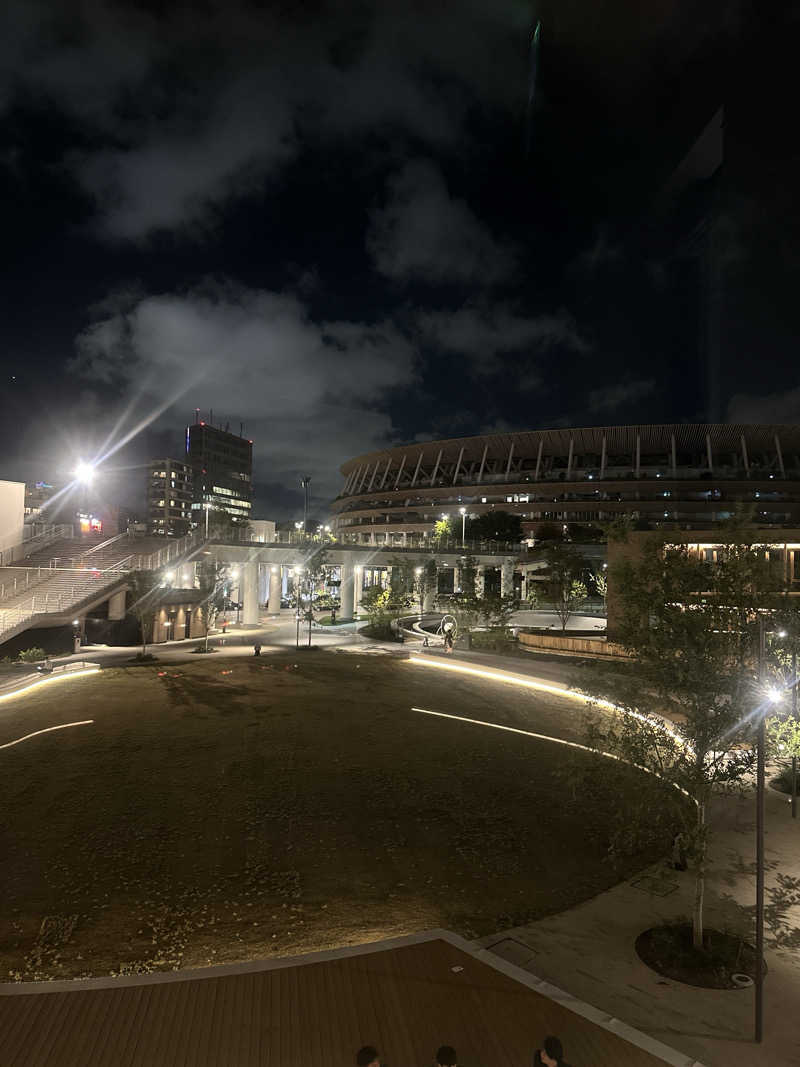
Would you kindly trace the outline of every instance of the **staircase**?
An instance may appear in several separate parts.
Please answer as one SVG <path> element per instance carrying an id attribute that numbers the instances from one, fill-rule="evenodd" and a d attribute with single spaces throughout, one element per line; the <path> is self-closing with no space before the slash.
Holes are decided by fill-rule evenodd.
<path id="1" fill-rule="evenodd" d="M 61 538 L 27 557 L 24 566 L 0 568 L 0 644 L 30 627 L 35 616 L 52 616 L 52 625 L 58 625 L 105 600 L 123 584 L 127 574 L 134 570 L 157 570 L 171 562 L 175 563 L 193 551 L 203 540 L 202 534 L 197 531 L 164 545 L 164 538 L 153 537 L 132 539 L 126 533 L 110 539 Z"/>

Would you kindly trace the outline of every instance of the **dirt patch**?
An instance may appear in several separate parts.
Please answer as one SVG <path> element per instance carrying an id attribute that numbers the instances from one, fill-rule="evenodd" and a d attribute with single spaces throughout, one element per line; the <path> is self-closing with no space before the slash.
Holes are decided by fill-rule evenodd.
<path id="1" fill-rule="evenodd" d="M 747 987 L 746 979 L 754 980 L 756 972 L 756 956 L 754 947 L 735 935 L 712 929 L 704 931 L 703 950 L 694 948 L 692 942 L 692 928 L 690 924 L 671 924 L 649 929 L 636 938 L 636 952 L 643 961 L 660 975 L 695 987 L 736 990 Z M 736 980 L 735 976 L 746 981 Z"/>
<path id="2" fill-rule="evenodd" d="M 560 746 L 411 711 L 422 707 L 578 739 L 583 715 L 573 702 L 471 679 L 452 679 L 386 656 L 338 655 L 322 651 L 244 660 L 195 657 L 178 665 L 113 669 L 61 688 L 56 697 L 40 690 L 6 708 L 0 723 L 0 743 L 45 726 L 92 717 L 93 724 L 40 737 L 4 751 L 0 779 L 0 848 L 8 859 L 3 872 L 5 909 L 0 919 L 0 974 L 20 979 L 43 979 L 178 968 L 318 950 L 442 926 L 473 938 L 563 909 L 626 878 L 656 857 L 651 853 L 613 864 L 608 861 L 603 812 L 593 808 L 591 821 L 558 803 Z"/>

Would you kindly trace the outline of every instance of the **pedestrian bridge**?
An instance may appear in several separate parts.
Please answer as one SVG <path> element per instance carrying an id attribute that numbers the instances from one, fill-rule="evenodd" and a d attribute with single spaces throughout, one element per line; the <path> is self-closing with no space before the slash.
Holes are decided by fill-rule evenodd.
<path id="1" fill-rule="evenodd" d="M 279 611 L 283 581 L 288 571 L 323 566 L 338 568 L 340 577 L 341 619 L 352 618 L 360 606 L 365 572 L 370 568 L 391 568 L 403 561 L 420 567 L 435 559 L 439 570 L 458 567 L 467 552 L 477 561 L 480 581 L 487 568 L 500 568 L 502 591 L 510 592 L 519 549 L 491 544 L 421 548 L 357 545 L 310 541 L 264 543 L 214 536 L 206 538 L 200 529 L 164 544 L 164 538 L 121 535 L 104 541 L 73 537 L 71 528 L 54 526 L 52 536 L 21 545 L 6 554 L 10 564 L 0 568 L 0 644 L 29 629 L 66 625 L 76 620 L 80 627 L 88 613 L 108 602 L 108 619 L 123 619 L 126 610 L 127 576 L 135 570 L 163 571 L 167 583 L 176 588 L 193 588 L 195 564 L 206 557 L 239 568 L 244 624 L 253 625 L 259 622 L 260 605 L 266 603 L 271 614 Z"/>

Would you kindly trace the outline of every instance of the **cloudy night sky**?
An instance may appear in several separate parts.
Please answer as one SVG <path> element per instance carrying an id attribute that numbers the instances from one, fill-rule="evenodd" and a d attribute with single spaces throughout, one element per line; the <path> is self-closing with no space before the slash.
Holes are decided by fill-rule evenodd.
<path id="1" fill-rule="evenodd" d="M 310 474 L 318 512 L 341 485 L 337 466 L 350 455 L 405 441 L 535 427 L 707 419 L 800 421 L 796 305 L 795 118 L 784 113 L 795 25 L 758 22 L 747 4 L 572 0 L 536 4 L 498 0 L 271 3 L 218 0 L 192 4 L 8 1 L 0 18 L 4 310 L 0 327 L 3 478 L 64 482 L 78 458 L 105 454 L 104 491 L 113 502 L 138 507 L 147 456 L 181 455 L 183 428 L 197 407 L 255 440 L 256 517 L 290 517 L 300 504 L 299 477 Z M 698 351 L 690 298 L 677 287 L 663 189 L 692 144 L 721 106 L 725 105 L 725 162 L 732 175 L 717 214 L 716 261 L 732 293 L 717 311 L 721 360 L 712 384 Z M 533 103 L 530 35 L 538 18 L 542 23 Z"/>

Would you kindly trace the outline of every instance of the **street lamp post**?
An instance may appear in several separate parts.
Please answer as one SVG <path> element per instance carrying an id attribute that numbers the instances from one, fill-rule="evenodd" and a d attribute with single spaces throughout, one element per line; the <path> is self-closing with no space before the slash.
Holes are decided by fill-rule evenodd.
<path id="1" fill-rule="evenodd" d="M 792 707 L 793 717 L 796 723 L 798 716 L 797 685 L 797 655 L 795 646 L 792 653 Z M 797 756 L 793 754 L 792 759 L 791 811 L 792 818 L 797 818 Z"/>
<path id="2" fill-rule="evenodd" d="M 465 529 L 466 509 L 467 508 L 463 507 L 458 508 L 462 518 L 462 538 L 461 547 L 465 549 Z"/>
<path id="3" fill-rule="evenodd" d="M 295 567 L 293 573 L 295 584 L 296 618 L 296 650 L 299 650 L 300 607 L 301 602 L 300 597 L 300 584 L 299 577 L 303 569 Z"/>
<path id="4" fill-rule="evenodd" d="M 756 936 L 755 987 L 755 1015 L 754 1026 L 756 1043 L 761 1043 L 763 1036 L 763 951 L 764 929 L 764 804 L 765 782 L 765 716 L 763 708 L 759 710 L 757 737 L 756 828 Z M 762 614 L 759 618 L 759 657 L 758 662 L 760 687 L 762 692 L 765 684 L 766 662 L 766 636 L 765 619 Z"/>

